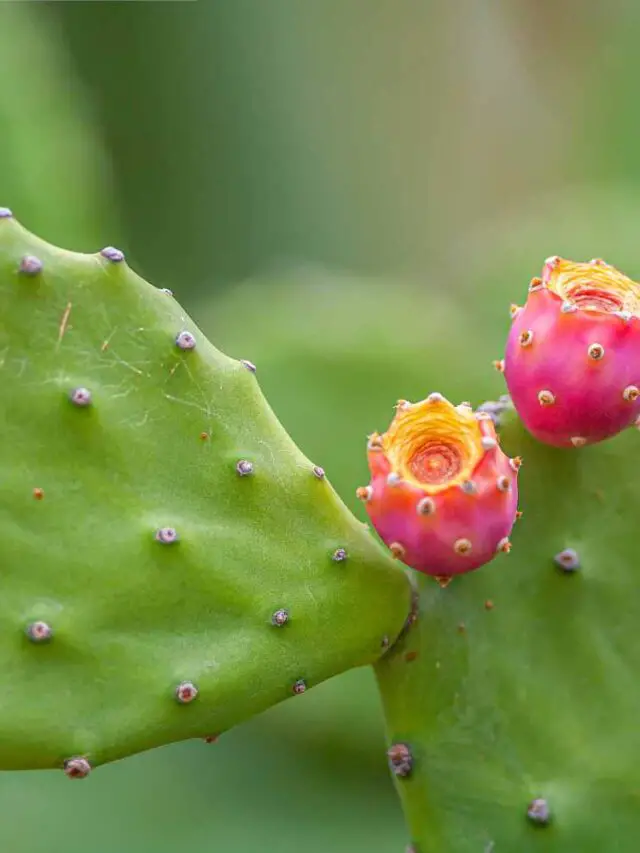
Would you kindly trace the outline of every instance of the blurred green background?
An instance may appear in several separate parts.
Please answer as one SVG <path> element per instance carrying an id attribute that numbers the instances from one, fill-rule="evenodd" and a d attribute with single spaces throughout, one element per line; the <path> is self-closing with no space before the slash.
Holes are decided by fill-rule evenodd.
<path id="1" fill-rule="evenodd" d="M 354 488 L 367 479 L 363 443 L 366 433 L 386 427 L 397 398 L 421 398 L 433 390 L 476 403 L 504 391 L 489 362 L 500 355 L 511 302 L 523 298 L 528 280 L 551 253 L 584 260 L 598 255 L 640 278 L 640 112 L 637 108 L 640 6 L 632 0 L 405 0 L 202 0 L 198 2 L 0 3 L 0 198 L 29 229 L 60 245 L 92 252 L 109 243 L 124 248 L 133 267 L 158 286 L 168 286 L 222 350 L 257 362 L 262 386 L 276 412 L 310 458 L 322 465 L 355 512 Z M 359 670 L 334 680 L 223 736 L 216 745 L 186 742 L 101 769 L 81 785 L 52 772 L 0 775 L 0 848 L 16 853 L 163 853 L 180 847 L 195 852 L 401 853 L 407 837 L 385 765 L 383 723 L 371 673 Z"/>

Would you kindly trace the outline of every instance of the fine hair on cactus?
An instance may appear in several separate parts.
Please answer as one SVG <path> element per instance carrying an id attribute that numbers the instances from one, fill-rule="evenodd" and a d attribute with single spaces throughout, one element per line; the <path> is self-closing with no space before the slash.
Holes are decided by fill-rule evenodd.
<path id="1" fill-rule="evenodd" d="M 47 769 L 91 785 L 101 765 L 173 742 L 196 738 L 208 743 L 255 715 L 285 701 L 303 703 L 317 685 L 351 669 L 372 665 L 386 720 L 387 744 L 379 747 L 403 806 L 410 853 L 637 853 L 640 836 L 637 705 L 632 683 L 640 665 L 632 514 L 640 494 L 630 468 L 640 404 L 640 285 L 602 261 L 547 260 L 521 308 L 513 306 L 497 363 L 509 391 L 493 400 L 455 403 L 428 388 L 418 402 L 399 401 L 391 421 L 361 443 L 371 479 L 356 490 L 370 523 L 353 516 L 332 485 L 330 467 L 308 458 L 287 433 L 259 389 L 260 371 L 252 361 L 226 356 L 213 346 L 168 290 L 155 288 L 132 271 L 122 251 L 111 246 L 88 255 L 60 249 L 34 236 L 5 207 L 0 210 L 0 343 L 3 377 L 0 405 L 3 440 L 0 453 L 3 604 L 0 613 L 3 700 L 0 704 L 0 769 Z"/>

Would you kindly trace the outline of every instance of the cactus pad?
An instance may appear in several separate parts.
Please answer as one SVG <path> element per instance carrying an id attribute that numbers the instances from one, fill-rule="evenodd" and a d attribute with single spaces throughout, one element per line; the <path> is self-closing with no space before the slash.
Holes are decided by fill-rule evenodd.
<path id="1" fill-rule="evenodd" d="M 519 483 L 524 517 L 514 530 L 511 556 L 453 580 L 445 589 L 417 574 L 419 601 L 415 622 L 398 644 L 376 666 L 388 724 L 390 766 L 407 815 L 415 853 L 574 853 L 636 853 L 640 836 L 638 702 L 635 685 L 640 667 L 638 576 L 633 515 L 640 499 L 640 489 L 629 465 L 640 451 L 636 429 L 584 449 L 559 449 L 535 441 L 512 412 L 500 412 L 502 445 L 508 454 L 521 454 L 525 460 Z"/>
<path id="2" fill-rule="evenodd" d="M 402 629 L 410 603 L 406 576 L 336 495 L 325 472 L 299 451 L 262 398 L 254 365 L 224 356 L 209 343 L 169 292 L 153 288 L 130 270 L 121 252 L 111 246 L 92 256 L 57 249 L 29 234 L 4 207 L 0 212 L 0 534 L 2 541 L 0 615 L 0 769 L 63 768 L 71 778 L 83 778 L 97 765 L 175 740 L 213 735 L 348 668 L 374 662 Z"/>

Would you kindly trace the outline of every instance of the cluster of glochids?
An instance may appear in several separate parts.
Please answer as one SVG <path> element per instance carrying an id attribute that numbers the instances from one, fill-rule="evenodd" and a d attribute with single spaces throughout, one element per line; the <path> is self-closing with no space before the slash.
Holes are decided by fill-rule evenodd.
<path id="1" fill-rule="evenodd" d="M 373 525 L 394 556 L 408 566 L 437 578 L 443 586 L 455 575 L 476 569 L 500 553 L 509 553 L 511 529 L 519 515 L 517 477 L 521 459 L 507 457 L 500 447 L 491 412 L 473 409 L 468 402 L 455 406 L 436 392 L 417 404 L 400 401 L 388 432 L 369 436 L 368 450 L 371 484 L 356 491 L 365 504 Z M 610 438 L 631 425 L 640 426 L 640 286 L 600 259 L 580 264 L 554 257 L 545 261 L 542 277 L 531 280 L 525 306 L 511 306 L 512 321 L 504 357 L 494 365 L 505 377 L 511 401 L 525 428 L 537 439 L 552 446 L 575 448 Z"/>

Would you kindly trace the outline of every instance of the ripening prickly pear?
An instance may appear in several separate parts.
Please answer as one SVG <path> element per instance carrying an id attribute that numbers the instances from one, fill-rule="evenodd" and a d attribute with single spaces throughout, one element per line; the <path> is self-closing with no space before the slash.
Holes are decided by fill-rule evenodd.
<path id="1" fill-rule="evenodd" d="M 576 263 L 553 256 L 545 262 L 542 279 L 532 279 L 525 307 L 512 306 L 513 323 L 508 338 L 504 361 L 500 363 L 514 406 L 527 429 L 540 441 L 557 446 L 578 447 L 609 438 L 634 423 L 640 414 L 640 285 L 599 259 L 586 263 Z"/>
<path id="2" fill-rule="evenodd" d="M 358 497 L 364 501 L 374 527 L 395 556 L 418 571 L 441 578 L 446 578 L 476 569 L 491 560 L 496 554 L 510 551 L 509 536 L 517 514 L 517 474 L 521 459 L 509 459 L 498 446 L 493 420 L 489 413 L 475 413 L 467 402 L 456 406 L 435 392 L 418 404 L 399 401 L 395 417 L 386 433 L 369 437 L 368 460 L 372 477 L 370 485 L 359 489 Z"/>

